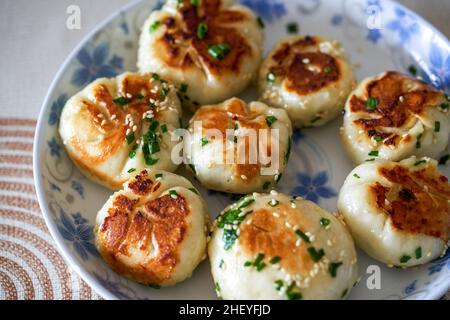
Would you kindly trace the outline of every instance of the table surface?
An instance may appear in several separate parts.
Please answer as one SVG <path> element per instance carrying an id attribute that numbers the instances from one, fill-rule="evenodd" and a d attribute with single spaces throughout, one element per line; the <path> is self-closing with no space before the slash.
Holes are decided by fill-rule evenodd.
<path id="1" fill-rule="evenodd" d="M 0 299 L 100 299 L 98 295 L 89 288 L 62 259 L 44 223 L 35 194 L 32 167 L 32 150 L 34 130 L 39 111 L 45 95 L 57 71 L 67 56 L 83 37 L 88 33 L 101 21 L 129 2 L 129 0 L 44 0 L 37 1 L 22 0 L 0 0 L 0 24 L 2 49 L 0 55 L 2 74 L 0 78 L 0 88 L 2 93 L 0 117 Z M 399 0 L 405 5 L 420 14 L 450 38 L 450 26 L 447 21 L 450 11 L 450 0 Z M 81 10 L 81 30 L 66 29 L 67 9 L 70 5 L 78 5 Z"/>

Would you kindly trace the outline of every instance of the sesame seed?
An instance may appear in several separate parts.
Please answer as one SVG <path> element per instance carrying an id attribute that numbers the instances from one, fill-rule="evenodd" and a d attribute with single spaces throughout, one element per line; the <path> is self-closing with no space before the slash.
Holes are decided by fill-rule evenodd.
<path id="1" fill-rule="evenodd" d="M 99 104 L 100 107 L 106 107 L 106 103 L 104 101 L 100 101 Z"/>
<path id="2" fill-rule="evenodd" d="M 400 96 L 399 99 L 400 102 L 404 102 L 404 96 Z"/>
<path id="3" fill-rule="evenodd" d="M 310 63 L 310 59 L 306 58 L 305 57 L 302 61 L 302 63 L 306 64 Z"/>
<path id="4" fill-rule="evenodd" d="M 133 97 L 130 93 L 126 93 L 126 97 L 130 99 Z"/>
<path id="5" fill-rule="evenodd" d="M 332 240 L 327 240 L 327 245 L 331 247 L 333 245 L 331 241 Z"/>
<path id="6" fill-rule="evenodd" d="M 136 132 L 137 131 L 137 127 L 135 124 L 132 128 L 133 132 Z"/>
<path id="7" fill-rule="evenodd" d="M 111 116 L 111 120 L 115 120 L 117 118 L 116 114 L 114 114 Z"/>
<path id="8" fill-rule="evenodd" d="M 272 195 L 277 195 L 278 194 L 277 191 L 273 190 L 271 190 L 270 193 Z"/>
<path id="9" fill-rule="evenodd" d="M 289 222 L 285 222 L 286 227 L 291 228 L 292 226 Z"/>
<path id="10" fill-rule="evenodd" d="M 104 120 L 106 119 L 102 120 L 101 125 L 102 127 L 105 123 L 106 125 L 106 120 Z"/>
<path id="11" fill-rule="evenodd" d="M 276 212 L 273 212 L 272 215 L 277 218 L 281 217 L 280 216 L 280 214 Z"/>
<path id="12" fill-rule="evenodd" d="M 240 176 L 242 180 L 247 180 L 247 176 L 246 175 L 242 175 Z"/>
<path id="13" fill-rule="evenodd" d="M 99 118 L 103 118 L 104 117 L 102 113 L 98 113 L 100 114 L 97 114 L 98 119 Z"/>
<path id="14" fill-rule="evenodd" d="M 295 244 L 298 248 L 301 244 L 301 239 L 299 239 L 301 238 L 297 239 Z"/>
<path id="15" fill-rule="evenodd" d="M 132 131 L 128 128 L 126 132 L 126 135 L 129 135 L 131 132 Z"/>

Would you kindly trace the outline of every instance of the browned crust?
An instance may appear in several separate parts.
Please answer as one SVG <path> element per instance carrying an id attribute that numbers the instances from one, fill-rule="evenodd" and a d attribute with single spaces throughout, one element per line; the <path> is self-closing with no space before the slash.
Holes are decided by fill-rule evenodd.
<path id="1" fill-rule="evenodd" d="M 252 51 L 245 38 L 233 27 L 229 24 L 238 22 L 245 21 L 249 18 L 246 14 L 234 10 L 222 9 L 222 2 L 219 0 L 202 0 L 198 8 L 192 6 L 191 2 L 184 0 L 183 5 L 178 8 L 181 18 L 179 22 L 172 17 L 167 17 L 162 20 L 165 29 L 164 33 L 157 41 L 165 49 L 165 53 L 161 57 L 167 65 L 180 69 L 186 69 L 194 66 L 203 68 L 215 75 L 230 73 L 239 73 L 240 67 L 244 58 L 252 56 Z M 209 55 L 208 51 L 209 45 L 224 43 L 230 44 L 231 50 L 224 58 L 219 60 Z M 198 39 L 197 34 L 197 27 L 199 23 L 206 23 L 208 27 L 208 31 L 203 39 Z"/>
<path id="2" fill-rule="evenodd" d="M 409 120 L 424 113 L 427 107 L 431 105 L 441 94 L 436 90 L 420 81 L 394 71 L 389 71 L 384 76 L 377 80 L 370 81 L 367 85 L 367 98 L 376 98 L 379 102 L 374 110 L 368 110 L 366 106 L 366 101 L 353 94 L 349 100 L 350 111 L 360 114 L 361 118 L 353 122 L 363 129 L 369 138 L 376 135 L 382 137 L 383 140 L 389 137 L 392 138 L 384 141 L 384 145 L 396 145 L 401 139 L 397 136 L 391 133 L 384 132 L 383 128 L 399 128 L 409 122 Z M 408 89 L 409 85 L 414 85 L 414 89 Z M 401 95 L 404 98 L 400 99 Z"/>
<path id="3" fill-rule="evenodd" d="M 308 275 L 313 265 L 313 262 L 307 251 L 308 246 L 303 241 L 301 246 L 296 246 L 296 243 L 299 238 L 292 229 L 285 226 L 285 221 L 290 221 L 290 223 L 298 224 L 303 231 L 311 230 L 309 224 L 305 221 L 299 221 L 297 209 L 293 209 L 280 203 L 277 207 L 277 211 L 282 216 L 278 218 L 273 216 L 271 211 L 266 209 L 260 209 L 253 212 L 250 218 L 251 224 L 243 223 L 240 228 L 239 243 L 245 254 L 251 258 L 263 252 L 267 261 L 276 256 L 281 258 L 279 263 L 281 267 L 291 274 Z"/>
<path id="4" fill-rule="evenodd" d="M 261 129 L 269 129 L 264 117 L 259 114 L 254 113 L 249 110 L 246 104 L 243 100 L 236 98 L 229 100 L 226 109 L 219 108 L 214 106 L 206 106 L 199 109 L 194 116 L 192 121 L 201 121 L 203 130 L 212 129 L 216 129 L 220 131 L 224 140 L 226 139 L 226 129 L 234 129 L 236 125 L 240 128 L 256 130 L 257 134 Z M 260 173 L 261 164 L 258 158 L 255 164 L 249 156 L 250 152 L 250 137 L 245 135 L 244 139 L 240 139 L 235 145 L 234 160 L 236 164 L 236 175 L 244 182 L 251 182 L 253 178 L 258 177 Z M 270 132 L 268 131 L 267 148 L 266 153 L 269 158 L 271 154 L 271 149 Z M 245 154 L 245 160 L 243 164 L 238 163 L 238 155 Z M 223 150 L 223 159 L 225 162 L 226 156 L 226 150 Z M 258 142 L 257 148 L 259 148 L 260 143 Z M 259 142 L 259 134 L 257 138 Z M 242 178 L 243 175 L 247 178 Z"/>
<path id="5" fill-rule="evenodd" d="M 150 75 L 136 75 L 130 74 L 123 78 L 121 83 L 119 84 L 120 90 L 117 97 L 126 97 L 129 93 L 133 96 L 129 104 L 124 106 L 120 106 L 113 102 L 115 98 L 104 84 L 96 86 L 93 93 L 95 99 L 95 103 L 86 100 L 82 101 L 82 107 L 86 110 L 91 122 L 102 138 L 95 142 L 81 140 L 78 136 L 74 136 L 70 137 L 68 143 L 74 150 L 68 153 L 72 159 L 77 162 L 80 167 L 91 175 L 103 181 L 112 187 L 120 187 L 120 183 L 115 182 L 97 170 L 97 166 L 105 162 L 119 151 L 126 143 L 126 133 L 129 126 L 125 124 L 125 118 L 127 114 L 132 115 L 135 124 L 138 128 L 142 128 L 142 115 L 152 108 L 146 103 L 151 98 L 159 101 L 161 92 L 151 92 L 154 85 L 150 80 Z M 135 133 L 135 142 L 144 134 L 138 130 Z M 152 109 L 156 120 L 161 116 L 156 109 Z M 143 98 L 138 98 L 139 93 Z M 93 154 L 92 149 L 97 151 Z M 131 149 L 133 145 L 128 146 Z"/>
<path id="6" fill-rule="evenodd" d="M 314 47 L 320 42 L 316 37 L 306 36 L 292 43 L 284 43 L 278 50 L 273 53 L 272 58 L 274 62 L 268 69 L 276 74 L 277 79 L 286 79 L 286 89 L 299 95 L 306 95 L 320 90 L 330 84 L 338 81 L 342 76 L 342 71 L 338 62 L 333 56 L 323 53 Z M 303 63 L 304 59 L 310 60 L 308 64 Z M 314 71 L 309 69 L 313 67 Z"/>
<path id="7" fill-rule="evenodd" d="M 188 204 L 185 198 L 179 195 L 175 198 L 169 195 L 165 195 L 140 205 L 139 200 L 132 200 L 123 195 L 119 195 L 114 199 L 112 207 L 108 209 L 108 215 L 99 229 L 98 241 L 100 252 L 107 263 L 115 270 L 139 282 L 147 284 L 159 284 L 170 278 L 179 262 L 179 246 L 185 238 L 187 229 L 186 218 L 189 214 Z M 131 247 L 142 252 L 145 258 L 131 264 L 124 263 L 119 257 L 124 256 L 132 257 Z M 149 179 L 143 179 L 134 182 L 139 194 L 149 191 Z"/>
<path id="8" fill-rule="evenodd" d="M 394 188 L 384 186 L 377 182 L 369 188 L 377 208 L 388 214 L 393 228 L 412 234 L 423 234 L 442 239 L 444 241 L 448 241 L 448 236 L 450 224 L 450 208 L 449 204 L 450 196 L 450 186 L 447 179 L 438 172 L 436 168 L 428 166 L 420 170 L 411 170 L 401 165 L 397 165 L 392 168 L 388 168 L 382 167 L 378 169 L 379 173 L 385 178 L 396 185 Z"/>

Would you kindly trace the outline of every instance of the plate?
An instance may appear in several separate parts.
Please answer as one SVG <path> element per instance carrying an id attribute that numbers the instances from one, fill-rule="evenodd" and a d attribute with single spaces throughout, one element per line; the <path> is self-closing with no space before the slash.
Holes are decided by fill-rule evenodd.
<path id="1" fill-rule="evenodd" d="M 107 299 L 216 299 L 213 282 L 207 260 L 201 264 L 190 279 L 171 288 L 153 289 L 130 281 L 112 271 L 103 261 L 94 246 L 92 232 L 96 214 L 111 193 L 86 179 L 74 166 L 66 154 L 57 132 L 60 112 L 68 98 L 97 77 L 111 77 L 126 70 L 136 70 L 137 45 L 141 26 L 152 10 L 160 8 L 163 2 L 146 0 L 132 3 L 118 12 L 85 38 L 66 60 L 53 82 L 43 105 L 39 119 L 34 146 L 34 173 L 39 202 L 49 229 L 65 259 L 94 290 Z M 450 88 L 450 43 L 443 35 L 421 17 L 395 2 L 372 0 L 348 0 L 332 1 L 310 0 L 240 0 L 253 9 L 265 22 L 266 54 L 278 39 L 288 33 L 287 24 L 296 23 L 300 33 L 321 35 L 341 41 L 355 66 L 358 80 L 391 69 L 407 72 L 412 65 L 424 80 L 448 92 Z M 353 166 L 344 153 L 338 133 L 342 118 L 320 128 L 299 130 L 293 133 L 293 148 L 288 168 L 277 189 L 288 194 L 300 195 L 317 203 L 328 210 L 335 211 L 338 191 Z M 387 267 L 358 251 L 361 280 L 351 293 L 349 299 L 439 299 L 450 287 L 450 249 L 447 255 L 423 266 L 405 270 Z M 236 196 L 209 191 L 198 186 L 206 200 L 212 217 L 216 216 L 225 206 L 235 200 Z M 256 99 L 254 92 L 251 88 L 241 96 L 247 100 Z M 440 166 L 444 173 L 450 177 L 450 168 Z"/>

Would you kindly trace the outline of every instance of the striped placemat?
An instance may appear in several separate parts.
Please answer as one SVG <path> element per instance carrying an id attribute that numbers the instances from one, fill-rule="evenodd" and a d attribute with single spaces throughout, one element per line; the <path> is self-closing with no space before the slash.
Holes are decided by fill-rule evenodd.
<path id="1" fill-rule="evenodd" d="M 40 210 L 34 187 L 32 163 L 32 152 L 36 121 L 31 119 L 22 119 L 0 118 L 0 299 L 99 299 L 100 297 L 68 266 L 59 253 L 53 240 L 49 233 Z"/>

